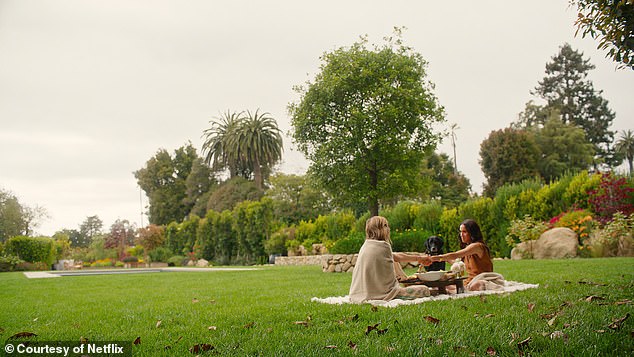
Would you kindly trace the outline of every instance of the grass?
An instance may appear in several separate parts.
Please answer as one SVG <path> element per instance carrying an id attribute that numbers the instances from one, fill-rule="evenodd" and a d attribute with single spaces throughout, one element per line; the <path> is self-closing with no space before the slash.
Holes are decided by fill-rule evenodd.
<path id="1" fill-rule="evenodd" d="M 140 336 L 140 344 L 132 346 L 134 356 L 193 355 L 188 351 L 197 344 L 210 344 L 214 350 L 202 354 L 283 356 L 292 355 L 374 355 L 378 356 L 445 355 L 481 356 L 494 353 L 499 356 L 518 356 L 518 342 L 530 339 L 522 348 L 523 355 L 556 356 L 632 355 L 634 343 L 634 316 L 621 322 L 619 329 L 608 328 L 615 319 L 634 314 L 634 258 L 496 261 L 494 269 L 510 280 L 541 284 L 539 288 L 502 295 L 433 302 L 394 308 L 374 308 L 369 305 L 329 305 L 310 302 L 311 297 L 347 295 L 351 274 L 322 273 L 320 267 L 264 267 L 251 271 L 183 272 L 65 277 L 52 279 L 28 279 L 21 273 L 0 273 L 0 340 L 4 343 L 17 332 L 31 332 L 38 335 L 27 340 L 40 341 L 132 341 Z M 428 322 L 427 315 L 441 320 L 436 324 Z M 551 340 L 550 334 L 560 330 L 561 336 Z M 376 324 L 381 333 L 367 330 Z"/>

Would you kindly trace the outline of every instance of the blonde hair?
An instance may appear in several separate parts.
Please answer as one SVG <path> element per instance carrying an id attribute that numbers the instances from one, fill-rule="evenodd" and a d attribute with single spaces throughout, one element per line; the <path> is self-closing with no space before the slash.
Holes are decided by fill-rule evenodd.
<path id="1" fill-rule="evenodd" d="M 385 241 L 391 244 L 389 224 L 386 218 L 381 216 L 373 216 L 366 221 L 366 239 L 371 239 L 376 240 Z"/>

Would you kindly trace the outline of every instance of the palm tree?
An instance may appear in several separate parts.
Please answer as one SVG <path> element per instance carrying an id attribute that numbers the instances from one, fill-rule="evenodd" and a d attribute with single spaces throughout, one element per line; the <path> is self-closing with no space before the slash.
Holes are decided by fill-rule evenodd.
<path id="1" fill-rule="evenodd" d="M 243 112 L 238 113 L 227 110 L 227 112 L 216 118 L 215 121 L 211 121 L 212 125 L 211 128 L 204 130 L 205 141 L 203 145 L 203 155 L 206 151 L 205 162 L 215 170 L 229 168 L 230 177 L 232 178 L 238 175 L 242 171 L 240 165 L 241 161 L 239 149 L 235 144 L 234 138 L 243 120 Z"/>
<path id="2" fill-rule="evenodd" d="M 616 143 L 615 148 L 616 152 L 622 155 L 628 161 L 629 169 L 629 175 L 632 176 L 633 169 L 634 153 L 634 133 L 630 129 L 626 130 L 623 130 L 619 139 Z"/>
<path id="3" fill-rule="evenodd" d="M 450 128 L 451 132 L 451 139 L 453 150 L 454 171 L 454 174 L 457 174 L 457 170 L 456 153 L 456 141 L 457 139 L 456 130 L 460 129 L 457 125 L 456 123 L 453 123 Z"/>
<path id="4" fill-rule="evenodd" d="M 277 125 L 276 121 L 272 118 L 268 112 L 260 114 L 258 108 L 255 113 L 247 112 L 245 117 L 238 129 L 233 145 L 237 146 L 246 166 L 252 169 L 256 186 L 259 190 L 263 189 L 263 168 L 269 169 L 278 162 L 281 158 L 283 147 L 281 132 Z"/>

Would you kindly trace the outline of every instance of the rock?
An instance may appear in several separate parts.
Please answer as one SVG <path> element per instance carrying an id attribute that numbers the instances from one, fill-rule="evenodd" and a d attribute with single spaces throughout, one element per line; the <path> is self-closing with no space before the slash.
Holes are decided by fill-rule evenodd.
<path id="1" fill-rule="evenodd" d="M 195 264 L 193 260 L 189 260 L 187 263 L 187 266 L 191 266 L 189 267 L 195 266 Z"/>
<path id="2" fill-rule="evenodd" d="M 518 259 L 531 258 L 538 259 L 549 259 L 572 258 L 577 256 L 578 242 L 577 236 L 575 232 L 568 228 L 562 227 L 558 227 L 549 230 L 543 233 L 537 241 L 529 241 L 518 244 L 511 252 L 511 259 Z"/>
<path id="3" fill-rule="evenodd" d="M 209 264 L 210 263 L 206 260 L 204 259 L 200 259 L 196 262 L 196 266 L 199 267 L 207 267 Z"/>

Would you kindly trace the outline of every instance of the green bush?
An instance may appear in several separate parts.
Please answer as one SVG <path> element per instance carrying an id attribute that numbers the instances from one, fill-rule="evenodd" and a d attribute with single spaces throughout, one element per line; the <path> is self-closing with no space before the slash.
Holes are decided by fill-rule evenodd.
<path id="1" fill-rule="evenodd" d="M 404 232 L 393 233 L 391 234 L 392 246 L 392 250 L 396 252 L 425 252 L 425 247 L 424 243 L 428 237 L 432 235 L 428 232 L 420 230 L 408 230 Z"/>
<path id="2" fill-rule="evenodd" d="M 12 254 L 27 262 L 33 263 L 42 262 L 49 266 L 54 263 L 56 252 L 52 238 L 38 237 L 16 236 L 11 238 L 6 242 L 6 246 L 5 248 L 9 254 Z"/>
<path id="3" fill-rule="evenodd" d="M 513 247 L 519 243 L 538 239 L 542 233 L 546 231 L 549 227 L 546 223 L 536 220 L 529 215 L 525 215 L 523 219 L 516 219 L 512 221 L 505 239 L 509 246 Z"/>
<path id="4" fill-rule="evenodd" d="M 15 267 L 21 263 L 25 262 L 17 256 L 15 255 L 3 255 L 1 256 L 0 257 L 0 272 L 4 272 L 11 271 L 15 270 Z"/>
<path id="5" fill-rule="evenodd" d="M 423 230 L 430 232 L 434 232 L 439 235 L 441 231 L 441 218 L 444 210 L 442 204 L 437 201 L 432 201 L 427 203 L 414 205 L 410 207 L 411 214 L 414 218 L 412 228 Z"/>
<path id="6" fill-rule="evenodd" d="M 333 245 L 329 250 L 329 253 L 336 254 L 354 254 L 358 253 L 365 240 L 365 233 L 358 232 L 354 232 L 347 237 L 336 241 Z"/>
<path id="7" fill-rule="evenodd" d="M 395 232 L 402 231 L 412 228 L 414 220 L 414 217 L 411 213 L 411 209 L 415 204 L 410 201 L 401 201 L 391 208 L 387 208 L 381 211 L 380 215 L 384 216 L 388 220 L 390 227 L 391 231 Z"/>
<path id="8" fill-rule="evenodd" d="M 167 262 L 168 260 L 172 255 L 172 253 L 168 248 L 164 247 L 158 247 L 148 252 L 148 255 L 151 262 Z"/>
<path id="9" fill-rule="evenodd" d="M 186 264 L 188 260 L 189 259 L 184 256 L 180 255 L 176 255 L 171 257 L 167 260 L 168 266 L 182 266 L 186 265 Z"/>

